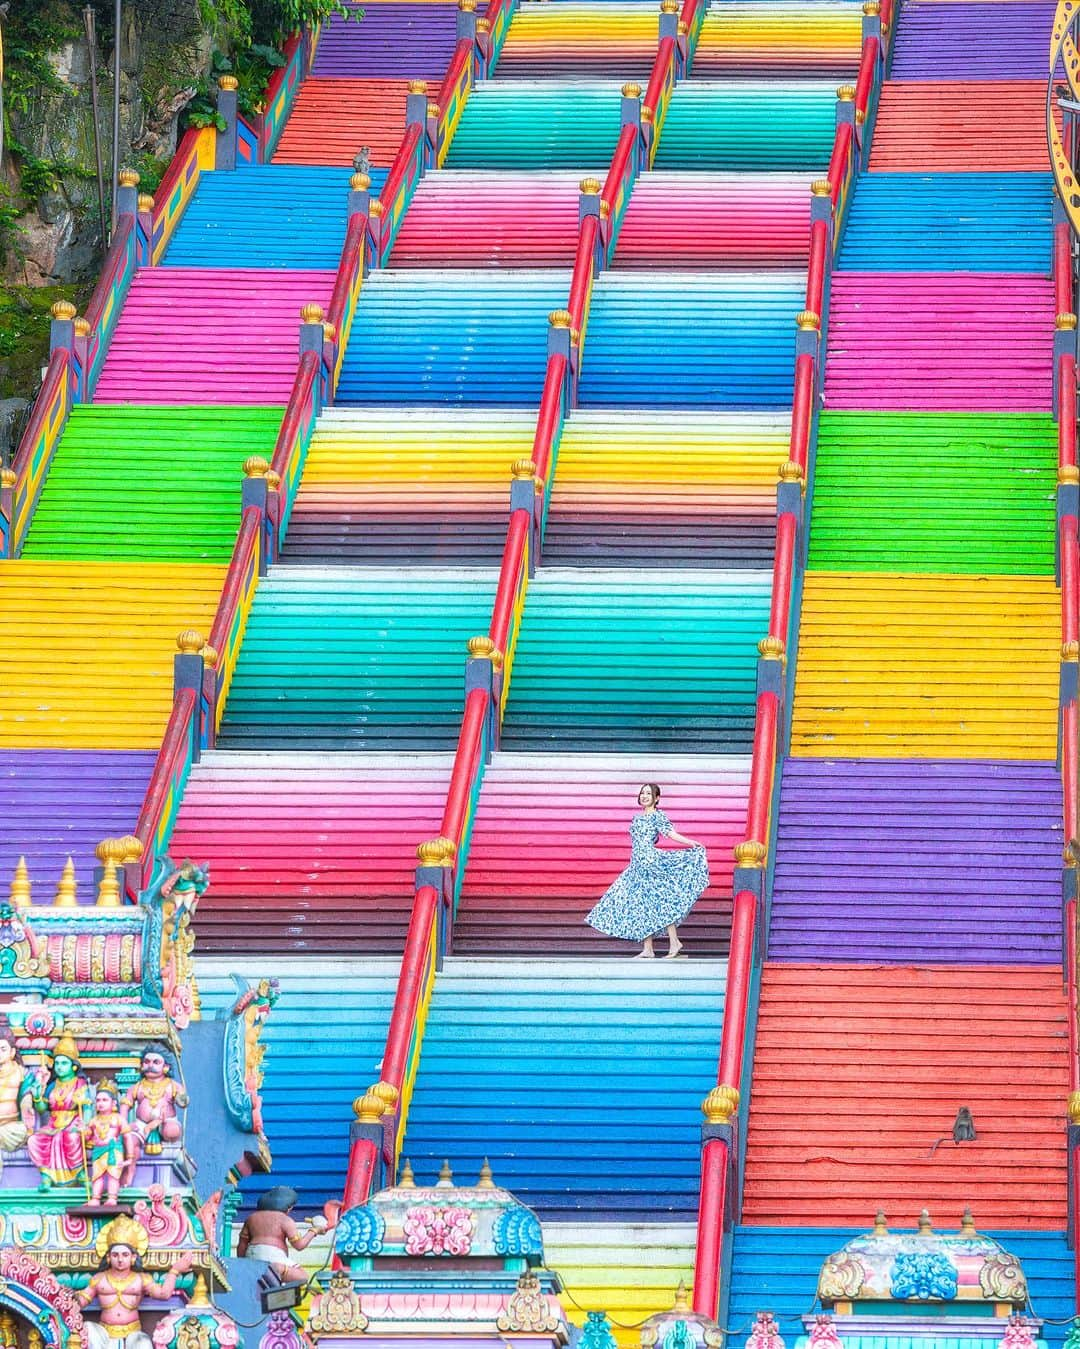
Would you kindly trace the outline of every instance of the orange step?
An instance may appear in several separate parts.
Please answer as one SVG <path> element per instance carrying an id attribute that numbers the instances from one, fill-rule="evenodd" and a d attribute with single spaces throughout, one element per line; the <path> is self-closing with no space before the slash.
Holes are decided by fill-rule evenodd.
<path id="1" fill-rule="evenodd" d="M 351 167 L 358 150 L 367 145 L 372 166 L 388 169 L 397 153 L 405 128 L 407 83 L 406 79 L 312 78 L 302 84 L 274 155 L 274 163 L 283 163 Z M 429 89 L 436 91 L 444 71 L 429 74 Z"/>
<path id="2" fill-rule="evenodd" d="M 747 1145 L 743 1222 L 751 1224 L 866 1226 L 880 1207 L 895 1226 L 913 1226 L 922 1207 L 953 1227 L 967 1203 L 982 1227 L 1060 1229 L 1066 1222 L 1065 1110 L 1068 1088 L 1066 1005 L 1059 971 L 1052 968 L 985 966 L 889 967 L 768 963 L 763 971 Z M 972 1110 L 978 1139 L 958 1145 L 952 1141 L 952 1125 L 960 1105 Z"/>
<path id="3" fill-rule="evenodd" d="M 1045 126 L 1045 82 L 1016 80 L 1012 81 L 888 81 L 883 88 L 873 138 L 870 171 L 940 172 L 1049 171 Z"/>

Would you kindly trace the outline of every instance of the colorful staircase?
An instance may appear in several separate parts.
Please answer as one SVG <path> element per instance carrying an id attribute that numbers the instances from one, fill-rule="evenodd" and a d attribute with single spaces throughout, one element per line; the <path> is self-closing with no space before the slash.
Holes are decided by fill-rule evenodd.
<path id="1" fill-rule="evenodd" d="M 768 954 L 760 979 L 741 1218 L 733 1237 L 726 1325 L 746 1329 L 755 1311 L 771 1309 L 790 1325 L 812 1309 L 821 1262 L 883 1209 L 892 1227 L 911 1227 L 925 1205 L 939 1226 L 954 1228 L 964 1207 L 1026 1265 L 1033 1309 L 1056 1344 L 1075 1303 L 1074 1266 L 1066 1244 L 1066 1156 L 1062 1113 L 1068 1087 L 1068 1032 L 1061 966 L 1061 780 L 1056 767 L 1060 598 L 1054 579 L 1056 428 L 1050 414 L 1054 304 L 1049 272 L 1051 187 L 1046 168 L 1043 78 L 1049 6 L 912 0 L 899 13 L 892 77 L 884 83 L 867 174 L 857 179 L 834 273 L 791 728 L 779 799 Z M 954 1144 L 951 1127 L 960 1105 L 972 1110 L 978 1138 Z"/>

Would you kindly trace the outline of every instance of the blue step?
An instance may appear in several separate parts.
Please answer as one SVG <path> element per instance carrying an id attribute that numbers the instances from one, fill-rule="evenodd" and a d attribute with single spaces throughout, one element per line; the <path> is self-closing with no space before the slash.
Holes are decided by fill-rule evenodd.
<path id="1" fill-rule="evenodd" d="M 261 977 L 277 977 L 282 991 L 262 1033 L 266 1050 L 262 1091 L 265 1130 L 273 1156 L 272 1174 L 247 1177 L 241 1185 L 246 1207 L 250 1207 L 264 1190 L 277 1183 L 292 1186 L 300 1195 L 299 1211 L 311 1211 L 342 1195 L 348 1156 L 349 1127 L 354 1117 L 352 1102 L 378 1079 L 399 965 L 396 959 L 340 960 L 266 956 L 255 958 L 198 958 L 197 973 L 204 1018 L 229 1005 L 236 993 L 228 974 L 236 970 L 254 983 Z"/>
<path id="2" fill-rule="evenodd" d="M 482 271 L 409 269 L 374 273 L 365 283 L 344 360 L 336 401 L 340 404 L 388 405 L 408 403 L 531 406 L 539 404 L 547 360 L 548 313 L 565 306 L 571 274 L 564 270 L 511 269 Z"/>
<path id="3" fill-rule="evenodd" d="M 444 1158 L 468 1183 L 488 1156 L 496 1181 L 548 1219 L 662 1221 L 696 1212 L 699 1185 L 700 1103 L 714 1083 L 722 1017 L 725 969 L 722 962 L 692 961 L 643 967 L 630 962 L 448 959 L 433 994 L 404 1148 L 420 1183 L 433 1181 Z"/>
<path id="4" fill-rule="evenodd" d="M 795 317 L 805 302 L 804 281 L 794 272 L 735 273 L 705 272 L 667 273 L 649 270 L 648 274 L 605 272 L 594 285 L 579 385 L 581 407 L 613 406 L 757 409 L 789 406 L 791 400 L 795 338 Z"/>
<path id="5" fill-rule="evenodd" d="M 1050 268 L 1052 177 L 1049 173 L 939 173 L 935 174 L 871 173 L 863 175 L 851 200 L 838 263 L 841 270 L 955 271 L 1048 273 Z"/>
<path id="6" fill-rule="evenodd" d="M 226 268 L 337 269 L 346 229 L 350 169 L 295 165 L 261 165 L 230 172 L 204 172 L 166 251 L 163 265 Z M 370 170 L 373 194 L 378 192 L 386 176 L 386 170 Z"/>
<path id="7" fill-rule="evenodd" d="M 817 1280 L 824 1260 L 859 1232 L 852 1228 L 751 1227 L 741 1226 L 735 1229 L 727 1326 L 733 1344 L 745 1338 L 758 1311 L 771 1311 L 778 1317 L 783 1337 L 790 1346 L 800 1331 L 799 1317 L 815 1309 Z M 1074 1310 L 1073 1259 L 1062 1232 L 1026 1230 L 1018 1231 L 995 1231 L 990 1234 L 1022 1262 L 1027 1278 L 1032 1309 L 1036 1316 L 1059 1320 L 1070 1317 Z M 1062 1345 L 1068 1326 L 1046 1324 L 1043 1335 L 1052 1346 Z"/>

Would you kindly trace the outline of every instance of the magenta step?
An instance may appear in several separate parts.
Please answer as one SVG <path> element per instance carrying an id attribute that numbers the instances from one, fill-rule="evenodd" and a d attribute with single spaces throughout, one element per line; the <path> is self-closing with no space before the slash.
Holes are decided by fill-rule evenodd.
<path id="1" fill-rule="evenodd" d="M 156 755 L 152 752 L 97 751 L 38 749 L 24 751 L 0 750 L 0 886 L 6 887 L 20 855 L 25 855 L 32 884 L 32 897 L 35 904 L 51 904 L 67 856 L 74 858 L 80 903 L 94 903 L 92 879 L 96 861 L 93 850 L 102 839 L 133 834 Z"/>
<path id="2" fill-rule="evenodd" d="M 312 301 L 329 308 L 335 272 L 164 267 L 142 269 L 133 280 L 114 333 L 94 397 L 98 403 L 285 405 L 297 370 L 301 306 Z"/>
<path id="3" fill-rule="evenodd" d="M 1054 763 L 1012 761 L 786 759 L 783 771 L 769 949 L 771 960 L 828 962 L 1057 964 L 1061 958 L 1061 783 Z"/>
<path id="4" fill-rule="evenodd" d="M 832 283 L 825 390 L 825 405 L 835 409 L 956 411 L 1049 411 L 1052 403 L 1053 283 L 1031 274 L 1007 274 L 836 272 Z"/>

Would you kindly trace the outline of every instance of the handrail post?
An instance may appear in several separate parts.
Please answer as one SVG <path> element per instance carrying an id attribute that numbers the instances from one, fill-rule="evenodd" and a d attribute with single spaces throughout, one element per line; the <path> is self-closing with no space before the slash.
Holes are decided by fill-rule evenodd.
<path id="1" fill-rule="evenodd" d="M 436 972 L 442 970 L 445 956 L 452 951 L 452 916 L 450 912 L 454 894 L 453 872 L 457 850 L 452 839 L 441 837 L 428 843 L 422 844 L 418 850 L 420 865 L 416 868 L 415 881 L 417 893 L 424 887 L 431 887 L 438 897 L 436 918 L 437 932 L 435 963 Z"/>
<path id="2" fill-rule="evenodd" d="M 301 321 L 299 340 L 299 355 L 301 359 L 308 351 L 317 354 L 320 364 L 320 373 L 316 383 L 317 391 L 317 412 L 331 401 L 331 377 L 326 352 L 327 338 L 324 321 L 325 313 L 321 305 L 313 302 L 302 306 L 300 313 Z"/>
<path id="3" fill-rule="evenodd" d="M 581 180 L 579 186 L 579 230 L 584 221 L 590 217 L 596 217 L 598 224 L 593 263 L 595 272 L 602 270 L 605 258 L 605 252 L 600 224 L 601 216 L 601 184 L 598 178 L 588 177 Z"/>
<path id="4" fill-rule="evenodd" d="M 256 507 L 261 517 L 260 531 L 264 545 L 259 550 L 259 576 L 265 576 L 270 562 L 276 559 L 277 543 L 275 531 L 269 529 L 270 515 L 268 508 L 270 465 L 263 456 L 253 455 L 244 460 L 241 496 L 241 520 L 248 507 Z"/>
<path id="5" fill-rule="evenodd" d="M 547 352 L 549 360 L 553 355 L 561 355 L 565 357 L 566 363 L 564 398 L 569 405 L 573 405 L 575 389 L 574 361 L 571 348 L 571 317 L 568 310 L 557 310 L 551 312 L 548 317 L 549 326 Z"/>
<path id="6" fill-rule="evenodd" d="M 621 126 L 632 126 L 636 128 L 636 151 L 635 158 L 637 171 L 641 171 L 646 165 L 648 148 L 645 144 L 642 123 L 641 100 L 642 90 L 640 84 L 631 81 L 623 84 L 621 90 Z"/>
<path id="7" fill-rule="evenodd" d="M 1054 345 L 1053 350 L 1053 410 L 1057 416 L 1061 358 L 1068 355 L 1075 360 L 1078 354 L 1077 339 L 1077 315 L 1072 312 L 1058 312 L 1055 317 Z"/>
<path id="8" fill-rule="evenodd" d="M 480 688 L 486 695 L 486 712 L 487 734 L 483 738 L 485 749 L 483 760 L 485 764 L 490 761 L 491 752 L 498 749 L 500 726 L 498 713 L 499 693 L 496 676 L 502 665 L 502 655 L 489 635 L 481 635 L 469 639 L 466 644 L 467 656 L 465 670 L 465 698 L 467 704 L 470 693 Z"/>
<path id="9" fill-rule="evenodd" d="M 685 34 L 680 34 L 680 0 L 661 0 L 658 37 L 660 43 L 670 37 L 673 41 L 675 76 L 676 80 L 682 79 L 686 71 L 686 49 Z"/>
<path id="10" fill-rule="evenodd" d="M 376 215 L 372 215 L 371 178 L 366 172 L 356 171 L 350 177 L 347 204 L 347 217 L 350 221 L 356 214 L 365 217 L 364 265 L 365 275 L 368 269 L 379 264 L 381 255 L 380 240 L 383 216 L 381 209 Z"/>
<path id="11" fill-rule="evenodd" d="M 456 25 L 456 41 L 469 40 L 475 47 L 477 30 L 477 0 L 458 0 L 457 4 Z"/>
<path id="12" fill-rule="evenodd" d="M 537 466 L 532 459 L 517 459 L 511 465 L 512 475 L 510 497 L 510 514 L 520 510 L 527 512 L 531 522 L 528 552 L 528 574 L 531 579 L 535 572 L 539 543 L 540 514 L 537 509 L 538 492 L 543 493 L 543 482 L 537 478 Z"/>
<path id="13" fill-rule="evenodd" d="M 1080 469 L 1075 465 L 1064 464 L 1059 467 L 1056 497 L 1055 560 L 1055 581 L 1060 588 L 1063 583 L 1063 531 L 1067 526 L 1067 522 L 1072 519 L 1074 533 L 1076 528 L 1076 521 L 1080 516 Z"/>
<path id="14" fill-rule="evenodd" d="M 174 700 L 181 691 L 188 690 L 193 694 L 198 711 L 192 718 L 192 763 L 198 763 L 202 748 L 213 748 L 214 732 L 213 721 L 207 701 L 205 691 L 207 668 L 206 653 L 210 651 L 202 634 L 193 628 L 180 633 L 176 639 L 178 651 L 174 658 Z"/>
<path id="15" fill-rule="evenodd" d="M 238 107 L 238 78 L 231 74 L 224 74 L 219 77 L 216 98 L 217 113 L 225 120 L 225 128 L 216 132 L 214 168 L 218 171 L 235 171 L 237 164 L 237 145 L 239 128 Z"/>
<path id="16" fill-rule="evenodd" d="M 821 328 L 821 315 L 815 311 L 803 310 L 796 315 L 796 327 L 795 356 L 796 364 L 801 356 L 808 355 L 813 359 L 815 368 L 815 393 L 819 395 L 824 377 L 824 362 L 820 358 Z"/>

